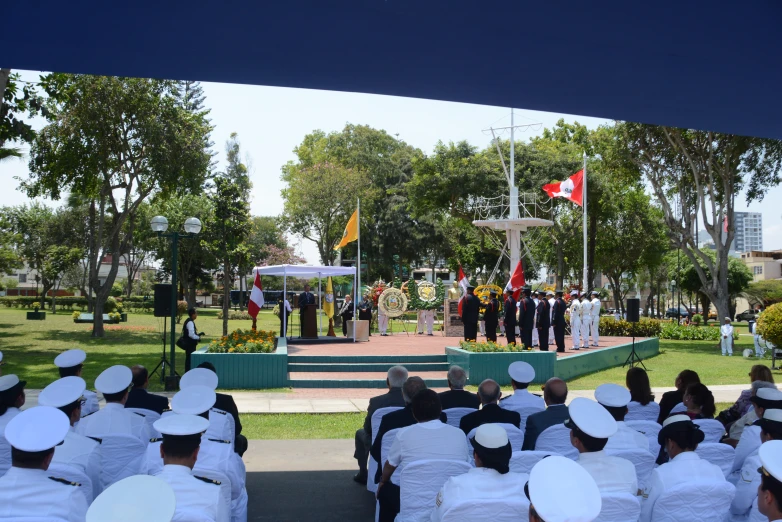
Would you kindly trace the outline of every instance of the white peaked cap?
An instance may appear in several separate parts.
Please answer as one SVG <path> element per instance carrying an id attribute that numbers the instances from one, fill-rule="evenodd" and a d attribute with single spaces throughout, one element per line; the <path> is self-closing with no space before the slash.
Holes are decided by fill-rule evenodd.
<path id="1" fill-rule="evenodd" d="M 608 407 L 626 407 L 631 400 L 631 394 L 625 387 L 611 383 L 599 385 L 595 392 L 595 398 L 598 403 Z"/>
<path id="2" fill-rule="evenodd" d="M 762 465 L 766 472 L 779 481 L 782 481 L 782 440 L 769 440 L 761 445 L 758 451 L 758 455 Z"/>
<path id="3" fill-rule="evenodd" d="M 197 415 L 187 414 L 175 414 L 167 415 L 154 422 L 153 426 L 156 431 L 164 435 L 181 436 L 195 435 L 205 432 L 209 426 L 209 420 Z"/>
<path id="4" fill-rule="evenodd" d="M 178 414 L 186 414 L 199 415 L 209 410 L 214 406 L 216 399 L 216 395 L 213 389 L 205 386 L 196 385 L 182 390 L 173 396 L 171 403 L 172 411 Z"/>
<path id="5" fill-rule="evenodd" d="M 106 489 L 91 504 L 86 515 L 86 522 L 170 522 L 174 515 L 176 507 L 176 499 L 172 487 L 165 481 L 157 477 L 149 475 L 135 475 L 117 482 Z"/>
<path id="6" fill-rule="evenodd" d="M 75 376 L 69 376 L 57 380 L 50 384 L 40 392 L 38 399 L 38 404 L 42 406 L 50 406 L 56 408 L 64 407 L 80 399 L 86 389 L 86 383 L 82 378 Z"/>
<path id="7" fill-rule="evenodd" d="M 599 516 L 602 506 L 601 496 L 595 481 L 583 467 L 570 459 L 562 456 L 549 456 L 539 461 L 531 470 L 528 485 L 529 497 L 530 501 L 538 515 L 546 522 L 592 522 Z"/>
<path id="8" fill-rule="evenodd" d="M 103 394 L 109 394 L 118 393 L 128 389 L 132 381 L 132 372 L 127 366 L 115 365 L 104 370 L 95 381 L 95 388 Z"/>
<path id="9" fill-rule="evenodd" d="M 206 368 L 194 368 L 185 373 L 180 380 L 180 389 L 184 390 L 185 389 L 194 386 L 205 386 L 211 388 L 212 390 L 216 390 L 218 385 L 218 377 L 216 373 Z"/>
<path id="10" fill-rule="evenodd" d="M 515 381 L 521 383 L 532 383 L 535 377 L 535 370 L 529 363 L 522 361 L 515 361 L 509 365 L 508 370 L 509 376 Z"/>
<path id="11" fill-rule="evenodd" d="M 55 367 L 64 368 L 68 368 L 76 366 L 82 363 L 86 360 L 86 351 L 79 349 L 71 349 L 59 354 L 54 360 Z"/>
<path id="12" fill-rule="evenodd" d="M 9 390 L 14 387 L 21 382 L 17 375 L 13 374 L 6 375 L 0 376 L 0 392 Z"/>
<path id="13" fill-rule="evenodd" d="M 49 450 L 62 442 L 70 429 L 70 421 L 64 413 L 56 408 L 45 406 L 37 406 L 21 412 L 10 420 L 5 429 L 5 438 L 12 447 L 25 452 L 37 452 Z"/>
<path id="14" fill-rule="evenodd" d="M 576 398 L 571 403 L 568 408 L 570 419 L 565 422 L 566 427 L 572 428 L 572 424 L 587 435 L 600 439 L 607 439 L 616 433 L 617 429 L 617 425 L 615 420 L 605 408 L 596 402 L 586 398 Z"/>

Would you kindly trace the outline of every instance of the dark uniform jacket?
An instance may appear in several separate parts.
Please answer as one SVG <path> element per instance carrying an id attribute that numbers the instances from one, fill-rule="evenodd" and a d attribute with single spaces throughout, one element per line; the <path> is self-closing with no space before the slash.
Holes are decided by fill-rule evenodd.
<path id="1" fill-rule="evenodd" d="M 168 398 L 154 394 L 148 393 L 146 389 L 140 388 L 132 388 L 128 394 L 127 400 L 125 404 L 125 408 L 140 408 L 156 412 L 159 414 L 168 409 L 169 405 Z"/>
<path id="2" fill-rule="evenodd" d="M 506 327 L 511 326 L 515 327 L 517 323 L 516 316 L 517 309 L 517 305 L 515 299 L 511 296 L 506 298 L 504 305 L 504 323 Z"/>
<path id="3" fill-rule="evenodd" d="M 567 309 L 567 306 L 564 300 L 561 297 L 556 299 L 552 309 L 552 320 L 553 326 L 562 327 L 566 327 L 565 313 Z"/>
<path id="4" fill-rule="evenodd" d="M 364 423 L 364 431 L 371 436 L 372 431 L 371 420 L 372 416 L 378 409 L 388 407 L 404 407 L 405 405 L 402 393 L 401 388 L 390 388 L 387 393 L 374 397 L 370 399 Z"/>
<path id="5" fill-rule="evenodd" d="M 521 450 L 534 450 L 537 439 L 545 429 L 554 425 L 564 423 L 569 417 L 568 407 L 565 405 L 554 405 L 547 407 L 544 411 L 528 415 L 524 432 L 524 442 Z"/>
<path id="6" fill-rule="evenodd" d="M 535 304 L 533 300 L 529 297 L 524 297 L 519 304 L 520 313 L 519 316 L 519 321 L 520 325 L 523 330 L 530 330 L 534 327 Z"/>
<path id="7" fill-rule="evenodd" d="M 480 303 L 478 297 L 473 294 L 467 294 L 464 299 L 462 310 L 462 318 L 463 322 L 473 324 L 479 322 L 479 305 Z"/>
<path id="8" fill-rule="evenodd" d="M 477 394 L 464 390 L 450 390 L 439 393 L 440 400 L 443 411 L 452 408 L 473 408 L 478 409 L 480 405 L 480 400 Z"/>
<path id="9" fill-rule="evenodd" d="M 310 292 L 303 292 L 299 295 L 298 304 L 300 309 L 300 313 L 303 313 L 304 305 L 315 305 L 315 299 L 314 295 Z"/>
<path id="10" fill-rule="evenodd" d="M 551 326 L 550 315 L 550 306 L 549 302 L 545 299 L 541 299 L 537 307 L 537 312 L 538 316 L 537 321 L 537 327 L 546 329 Z"/>
<path id="11" fill-rule="evenodd" d="M 673 390 L 664 393 L 659 403 L 660 407 L 660 412 L 658 422 L 660 425 L 669 416 L 672 409 L 677 405 L 683 401 L 683 392 L 677 390 Z"/>
<path id="12" fill-rule="evenodd" d="M 486 404 L 482 409 L 464 416 L 460 422 L 460 428 L 468 436 L 471 430 L 484 424 L 493 423 L 503 423 L 512 424 L 517 427 L 520 427 L 521 418 L 519 413 L 515 411 L 502 409 L 498 404 Z"/>
<path id="13" fill-rule="evenodd" d="M 499 303 L 496 298 L 491 298 L 486 305 L 483 318 L 487 323 L 496 324 L 498 319 Z"/>

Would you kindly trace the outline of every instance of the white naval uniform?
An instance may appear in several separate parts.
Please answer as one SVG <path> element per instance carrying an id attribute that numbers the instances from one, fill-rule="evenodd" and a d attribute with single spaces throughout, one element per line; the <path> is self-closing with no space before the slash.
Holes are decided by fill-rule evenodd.
<path id="1" fill-rule="evenodd" d="M 592 306 L 591 312 L 592 322 L 591 329 L 592 327 L 592 345 L 597 347 L 599 344 L 599 325 L 600 321 L 601 301 L 596 297 L 591 300 Z"/>
<path id="2" fill-rule="evenodd" d="M 400 429 L 389 451 L 387 461 L 396 468 L 391 478 L 391 483 L 398 485 L 402 470 L 411 462 L 424 459 L 443 459 L 467 461 L 467 440 L 462 430 L 436 420 L 419 423 Z"/>
<path id="3" fill-rule="evenodd" d="M 85 390 L 82 395 L 85 400 L 81 407 L 81 416 L 82 418 L 88 415 L 96 412 L 100 409 L 99 402 L 98 398 L 96 393 L 89 390 Z"/>
<path id="4" fill-rule="evenodd" d="M 761 428 L 756 425 L 745 426 L 735 450 L 735 454 L 732 468 L 732 472 L 728 479 L 733 483 L 736 484 L 740 470 L 741 470 L 747 457 L 758 450 L 761 445 Z"/>
<path id="5" fill-rule="evenodd" d="M 512 395 L 502 398 L 499 403 L 500 407 L 507 410 L 519 411 L 523 409 L 537 409 L 542 412 L 545 408 L 545 402 L 543 398 L 529 392 L 528 389 L 516 389 Z"/>
<path id="6" fill-rule="evenodd" d="M 670 461 L 654 469 L 646 489 L 643 493 L 642 508 L 640 522 L 651 522 L 654 504 L 663 491 L 674 488 L 679 485 L 692 483 L 696 481 L 703 481 L 724 482 L 725 478 L 721 468 L 702 459 L 694 451 L 687 451 L 678 455 Z"/>
<path id="7" fill-rule="evenodd" d="M 101 469 L 100 444 L 96 441 L 88 437 L 75 433 L 73 426 L 66 435 L 66 437 L 62 444 L 55 447 L 55 451 L 52 462 L 72 466 L 82 471 L 89 477 L 92 482 L 93 487 L 92 498 L 96 498 L 101 491 L 100 473 Z"/>
<path id="8" fill-rule="evenodd" d="M 386 315 L 380 307 L 378 307 L 378 328 L 381 334 L 386 334 L 387 332 L 389 320 L 388 316 Z"/>
<path id="9" fill-rule="evenodd" d="M 0 449 L 0 477 L 11 467 L 11 447 L 6 442 Z M 0 438 L 4 440 L 4 433 L 6 425 L 10 422 L 10 420 L 20 413 L 19 409 L 11 407 L 0 417 Z"/>
<path id="10" fill-rule="evenodd" d="M 423 312 L 427 330 L 427 335 L 433 335 L 433 327 L 434 325 L 435 311 L 432 309 L 428 310 L 424 310 Z"/>
<path id="11" fill-rule="evenodd" d="M 539 333 L 537 328 L 538 316 L 538 305 L 540 301 L 539 299 L 533 299 L 535 306 L 535 311 L 533 324 L 532 337 L 532 346 L 539 346 Z"/>
<path id="12" fill-rule="evenodd" d="M 581 316 L 581 302 L 577 299 L 573 299 L 570 308 L 570 321 L 573 346 L 577 350 L 580 346 Z"/>
<path id="13" fill-rule="evenodd" d="M 589 345 L 590 328 L 592 323 L 592 303 L 588 300 L 581 301 L 581 337 L 582 347 L 587 348 Z"/>
<path id="14" fill-rule="evenodd" d="M 758 487 L 761 482 L 761 476 L 758 470 L 762 466 L 757 450 L 746 458 L 736 485 L 736 493 L 730 507 L 730 512 L 734 520 L 748 519 L 754 503 L 758 496 Z"/>
<path id="15" fill-rule="evenodd" d="M 418 310 L 417 313 L 417 333 L 419 334 L 423 334 L 424 326 L 424 311 L 422 310 Z"/>
<path id="16" fill-rule="evenodd" d="M 721 351 L 722 355 L 733 355 L 733 326 L 730 324 L 723 324 L 720 328 L 721 336 L 720 341 L 721 347 Z"/>
<path id="17" fill-rule="evenodd" d="M 440 522 L 444 513 L 455 503 L 473 500 L 500 500 L 505 499 L 514 500 L 525 497 L 524 487 L 529 478 L 528 474 L 509 472 L 505 474 L 501 474 L 493 468 L 471 468 L 467 473 L 449 478 L 440 490 L 435 500 L 435 505 L 430 518 L 431 522 Z"/>
<path id="18" fill-rule="evenodd" d="M 609 438 L 604 450 L 625 450 L 642 449 L 649 452 L 649 442 L 647 437 L 638 431 L 626 425 L 624 421 L 616 421 L 617 432 Z"/>
<path id="19" fill-rule="evenodd" d="M 9 407 L 6 411 L 0 418 L 0 436 L 2 436 L 5 430 L 6 425 L 17 415 L 22 411 L 17 408 L 13 407 Z"/>
<path id="20" fill-rule="evenodd" d="M 580 453 L 577 461 L 592 477 L 595 481 L 601 494 L 612 492 L 619 493 L 629 493 L 635 496 L 638 492 L 638 485 L 635 467 L 629 460 L 608 454 L 604 451 Z"/>
<path id="21" fill-rule="evenodd" d="M 219 485 L 196 478 L 189 467 L 178 465 L 165 465 L 162 471 L 155 475 L 169 484 L 174 491 L 176 500 L 176 510 L 172 522 L 188 522 L 201 514 L 200 521 L 204 515 L 215 522 L 230 522 L 230 511 L 221 494 Z"/>
<path id="22" fill-rule="evenodd" d="M 84 522 L 88 508 L 86 498 L 79 488 L 83 487 L 70 481 L 54 480 L 47 471 L 38 469 L 24 469 L 12 466 L 4 476 L 0 477 L 0 520 L 11 518 L 24 520 L 25 517 L 48 517 L 69 522 Z"/>
<path id="23" fill-rule="evenodd" d="M 99 437 L 112 434 L 123 434 L 135 436 L 146 444 L 149 438 L 149 428 L 143 415 L 126 410 L 122 403 L 108 403 L 101 410 L 81 419 L 76 428 L 76 433 L 86 436 Z"/>
<path id="24" fill-rule="evenodd" d="M 552 299 L 548 299 L 549 304 L 550 316 L 550 322 L 549 337 L 548 344 L 552 346 L 555 342 L 555 339 L 553 325 L 553 308 L 556 301 L 553 297 Z"/>

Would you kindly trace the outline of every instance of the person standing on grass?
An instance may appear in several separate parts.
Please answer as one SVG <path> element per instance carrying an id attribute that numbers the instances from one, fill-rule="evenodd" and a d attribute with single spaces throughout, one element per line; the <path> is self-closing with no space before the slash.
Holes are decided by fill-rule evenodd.
<path id="1" fill-rule="evenodd" d="M 183 330 L 182 339 L 184 344 L 181 348 L 186 352 L 185 365 L 185 371 L 188 372 L 191 368 L 191 355 L 196 349 L 199 342 L 200 344 L 201 336 L 205 336 L 204 332 L 197 333 L 197 329 L 194 321 L 197 319 L 198 314 L 196 308 L 190 307 L 188 311 L 188 318 L 183 325 Z"/>
<path id="2" fill-rule="evenodd" d="M 733 351 L 732 347 L 733 343 L 733 327 L 731 321 L 729 317 L 724 317 L 724 324 L 720 327 L 721 337 L 721 348 L 722 356 L 728 355 L 729 356 L 733 356 Z"/>

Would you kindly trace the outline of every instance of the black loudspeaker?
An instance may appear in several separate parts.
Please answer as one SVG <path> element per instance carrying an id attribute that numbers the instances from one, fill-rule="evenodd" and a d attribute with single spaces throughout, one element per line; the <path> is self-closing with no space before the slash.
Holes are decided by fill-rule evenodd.
<path id="1" fill-rule="evenodd" d="M 628 298 L 626 305 L 626 320 L 629 322 L 635 323 L 639 322 L 640 318 L 640 299 L 636 298 Z"/>
<path id="2" fill-rule="evenodd" d="M 170 284 L 154 284 L 154 317 L 170 317 L 171 313 L 172 285 Z"/>

